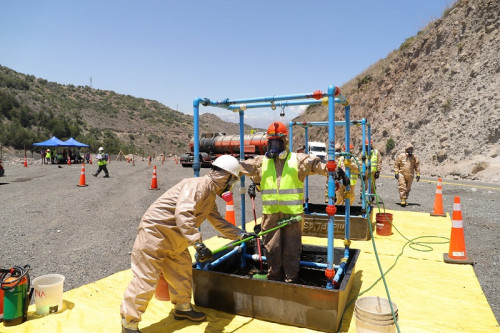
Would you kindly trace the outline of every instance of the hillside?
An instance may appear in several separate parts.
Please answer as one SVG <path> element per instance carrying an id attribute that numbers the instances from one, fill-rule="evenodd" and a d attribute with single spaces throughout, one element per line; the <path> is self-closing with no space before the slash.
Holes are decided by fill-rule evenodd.
<path id="1" fill-rule="evenodd" d="M 500 181 L 500 4 L 499 0 L 460 0 L 446 10 L 441 18 L 431 23 L 416 35 L 405 40 L 401 46 L 341 87 L 351 102 L 351 120 L 365 118 L 371 123 L 373 144 L 384 154 L 384 172 L 392 171 L 395 154 L 402 151 L 408 141 L 414 144 L 416 153 L 421 159 L 422 173 L 431 176 L 439 175 L 490 181 Z M 327 109 L 321 106 L 314 106 L 307 109 L 296 121 L 327 121 Z M 312 140 L 327 141 L 327 131 L 323 128 L 310 130 Z M 356 150 L 360 149 L 361 137 L 359 128 L 353 128 L 351 138 Z M 391 137 L 397 146 L 386 152 L 386 144 Z M 338 119 L 342 119 L 341 112 L 337 112 Z M 341 134 L 336 140 L 344 140 Z"/>
<path id="2" fill-rule="evenodd" d="M 54 135 L 64 140 L 70 137 L 91 145 L 91 149 L 95 150 L 102 145 L 111 153 L 118 153 L 121 149 L 125 154 L 133 152 L 156 155 L 163 153 L 179 154 L 186 151 L 193 132 L 193 116 L 176 111 L 156 101 L 118 94 L 113 91 L 95 89 L 85 86 L 64 85 L 16 72 L 6 67 L 0 66 L 0 145 L 13 146 L 18 149 L 32 148 L 32 143 L 43 141 Z M 224 121 L 212 114 L 202 114 L 200 118 L 200 132 L 225 132 L 229 134 L 239 134 L 239 124 Z"/>

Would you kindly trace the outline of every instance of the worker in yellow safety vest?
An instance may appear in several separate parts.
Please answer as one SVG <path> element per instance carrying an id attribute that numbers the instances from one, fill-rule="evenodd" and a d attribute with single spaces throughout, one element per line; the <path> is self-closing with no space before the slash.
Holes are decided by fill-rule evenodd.
<path id="1" fill-rule="evenodd" d="M 288 129 L 282 122 L 272 122 L 267 131 L 267 154 L 240 162 L 243 174 L 251 177 L 254 184 L 250 185 L 248 191 L 251 198 L 255 198 L 256 190 L 260 190 L 262 195 L 262 207 L 263 211 L 262 224 L 257 226 L 255 232 L 265 231 L 277 226 L 278 221 L 303 215 L 304 181 L 306 176 L 314 174 L 328 176 L 327 163 L 322 163 L 320 158 L 306 154 L 290 152 L 288 146 Z M 266 257 L 269 269 L 267 273 L 267 279 L 288 282 L 296 282 L 298 278 L 302 245 L 301 241 L 302 223 L 294 223 L 263 236 L 263 243 L 267 253 Z"/>
<path id="2" fill-rule="evenodd" d="M 107 166 L 108 158 L 108 154 L 104 154 L 104 149 L 105 148 L 101 147 L 98 150 L 98 155 L 97 153 L 96 157 L 98 161 L 98 168 L 97 172 L 93 173 L 93 176 L 97 177 L 100 172 L 104 170 L 105 175 L 104 178 L 109 178 L 109 174 L 106 164 Z"/>

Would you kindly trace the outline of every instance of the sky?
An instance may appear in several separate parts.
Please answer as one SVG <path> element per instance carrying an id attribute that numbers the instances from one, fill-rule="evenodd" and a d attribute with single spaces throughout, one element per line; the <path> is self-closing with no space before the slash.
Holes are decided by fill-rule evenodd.
<path id="1" fill-rule="evenodd" d="M 251 98 L 310 93 L 316 90 L 326 91 L 330 85 L 341 86 L 395 49 L 408 38 L 442 15 L 443 11 L 452 5 L 453 0 L 338 0 L 334 1 L 290 0 L 258 0 L 248 1 L 226 0 L 87 0 L 83 1 L 53 0 L 0 0 L 0 64 L 23 74 L 28 74 L 62 84 L 91 87 L 158 101 L 167 106 L 187 114 L 193 114 L 193 100 L 198 97 L 214 100 Z M 273 121 L 279 120 L 287 122 L 303 111 L 305 107 L 286 107 L 284 119 L 279 116 L 280 110 L 254 109 L 245 111 L 245 122 L 253 126 L 266 128 Z M 238 122 L 238 113 L 211 107 L 200 107 L 200 113 L 212 112 L 225 120 Z"/>

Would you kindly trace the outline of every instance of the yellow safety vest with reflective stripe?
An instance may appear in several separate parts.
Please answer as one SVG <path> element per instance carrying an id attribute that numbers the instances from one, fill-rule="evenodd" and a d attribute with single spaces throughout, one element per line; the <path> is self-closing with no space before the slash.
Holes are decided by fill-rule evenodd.
<path id="1" fill-rule="evenodd" d="M 374 173 L 377 171 L 378 163 L 378 152 L 376 149 L 372 149 L 371 154 L 370 162 L 371 164 L 371 172 Z"/>
<path id="2" fill-rule="evenodd" d="M 277 175 L 274 160 L 264 157 L 261 172 L 261 187 L 263 214 L 271 214 L 281 212 L 287 214 L 299 214 L 303 213 L 303 182 L 298 179 L 298 165 L 296 153 L 289 153 L 285 161 L 283 170 L 280 181 L 280 188 L 277 187 Z"/>

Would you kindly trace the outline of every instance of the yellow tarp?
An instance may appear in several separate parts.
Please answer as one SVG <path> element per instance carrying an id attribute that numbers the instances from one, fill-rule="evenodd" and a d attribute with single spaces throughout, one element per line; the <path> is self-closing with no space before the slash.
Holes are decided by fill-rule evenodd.
<path id="1" fill-rule="evenodd" d="M 482 291 L 472 266 L 443 263 L 443 253 L 448 253 L 449 243 L 431 244 L 433 251 L 418 251 L 406 246 L 396 265 L 386 276 L 391 299 L 398 305 L 399 323 L 402 332 L 500 332 L 500 328 Z M 120 320 L 119 309 L 124 291 L 131 278 L 131 271 L 127 270 L 112 275 L 96 282 L 65 292 L 63 311 L 42 317 L 36 315 L 34 305 L 30 305 L 28 321 L 15 327 L 5 327 L 0 323 L 0 332 L 120 332 Z M 152 299 L 140 325 L 141 331 L 145 333 L 164 332 L 312 332 L 312 330 L 273 323 L 205 308 L 200 308 L 207 313 L 207 321 L 197 324 L 187 321 L 176 321 L 171 312 L 171 303 Z M 431 217 L 427 214 L 397 211 L 387 211 L 393 214 L 393 236 L 374 236 L 382 268 L 386 270 L 392 266 L 407 241 L 396 231 L 395 226 L 408 240 L 421 236 L 436 236 L 449 237 L 451 228 L 450 217 Z M 349 299 L 371 286 L 380 276 L 371 241 L 353 241 L 351 247 L 360 249 L 361 253 L 355 267 L 354 283 Z M 353 305 L 345 312 L 341 332 L 356 332 Z M 384 286 L 381 281 L 362 296 L 379 296 L 387 298 Z M 215 237 L 205 242 L 210 248 L 215 249 L 227 243 L 226 239 Z M 326 239 L 304 237 L 304 243 L 326 246 Z M 418 239 L 424 242 L 444 242 L 438 238 Z M 343 247 L 343 240 L 335 240 L 335 247 Z"/>

